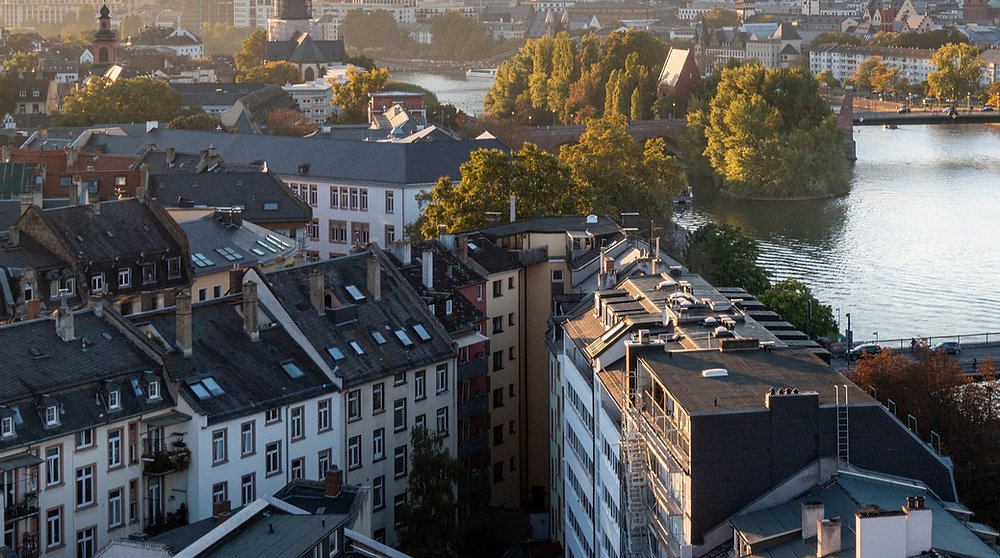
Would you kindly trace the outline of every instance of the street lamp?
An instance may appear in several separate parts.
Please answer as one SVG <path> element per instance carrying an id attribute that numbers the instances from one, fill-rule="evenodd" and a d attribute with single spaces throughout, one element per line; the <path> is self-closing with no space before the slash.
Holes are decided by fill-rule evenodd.
<path id="1" fill-rule="evenodd" d="M 874 335 L 876 344 L 879 342 L 879 334 L 876 330 L 873 334 Z"/>
<path id="2" fill-rule="evenodd" d="M 675 117 L 676 102 L 672 102 L 671 120 L 673 120 Z"/>

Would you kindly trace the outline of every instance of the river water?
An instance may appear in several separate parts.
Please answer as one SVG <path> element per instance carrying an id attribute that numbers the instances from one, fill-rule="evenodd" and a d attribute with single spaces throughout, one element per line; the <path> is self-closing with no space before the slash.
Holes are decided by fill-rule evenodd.
<path id="1" fill-rule="evenodd" d="M 734 224 L 761 244 L 760 262 L 775 280 L 792 277 L 804 281 L 821 302 L 832 305 L 846 329 L 846 313 L 851 313 L 855 340 L 942 336 L 1000 331 L 1000 137 L 1000 125 L 947 125 L 943 126 L 902 126 L 894 131 L 871 126 L 855 128 L 858 155 L 850 194 L 834 199 L 798 202 L 749 202 L 718 195 L 710 186 L 695 187 L 695 203 L 676 211 L 675 220 L 691 229 L 710 221 Z M 472 114 L 482 114 L 482 97 L 493 81 L 467 78 L 462 74 L 397 73 L 392 78 L 417 83 L 435 92 L 443 103 L 451 103 Z"/>

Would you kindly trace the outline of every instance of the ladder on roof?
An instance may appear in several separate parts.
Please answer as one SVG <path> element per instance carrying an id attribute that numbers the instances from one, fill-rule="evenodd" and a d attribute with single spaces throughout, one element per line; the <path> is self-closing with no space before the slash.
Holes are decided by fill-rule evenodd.
<path id="1" fill-rule="evenodd" d="M 848 392 L 848 385 L 835 385 L 836 393 L 837 446 L 838 469 L 845 467 L 850 464 L 849 419 Z"/>
<path id="2" fill-rule="evenodd" d="M 620 444 L 625 470 L 625 495 L 626 529 L 625 533 L 627 556 L 631 558 L 644 558 L 650 556 L 651 545 L 649 527 L 650 510 L 647 504 L 647 479 L 648 469 L 646 441 L 639 429 L 637 421 L 642 419 L 633 415 L 639 412 L 628 403 L 628 408 L 625 414 L 625 429 Z"/>

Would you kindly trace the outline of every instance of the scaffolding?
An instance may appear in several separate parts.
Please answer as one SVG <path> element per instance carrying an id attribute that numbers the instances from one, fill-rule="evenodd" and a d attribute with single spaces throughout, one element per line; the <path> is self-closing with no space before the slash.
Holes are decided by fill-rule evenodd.
<path id="1" fill-rule="evenodd" d="M 639 395 L 624 394 L 627 407 L 624 415 L 624 428 L 621 444 L 622 459 L 624 464 L 626 509 L 625 544 L 628 558 L 646 558 L 651 556 L 651 542 L 649 526 L 649 520 L 651 512 L 647 503 L 647 479 L 649 466 L 645 439 L 640 430 L 641 412 L 637 405 L 631 403 L 630 399 Z"/>

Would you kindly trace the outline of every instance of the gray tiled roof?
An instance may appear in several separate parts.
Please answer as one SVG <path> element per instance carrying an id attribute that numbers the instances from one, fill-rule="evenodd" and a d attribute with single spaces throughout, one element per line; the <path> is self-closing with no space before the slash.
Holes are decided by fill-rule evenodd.
<path id="1" fill-rule="evenodd" d="M 497 273 L 521 267 L 520 261 L 513 255 L 497 246 L 492 240 L 481 234 L 474 234 L 468 235 L 469 245 L 469 257 L 489 273 Z"/>
<path id="2" fill-rule="evenodd" d="M 294 40 L 278 41 L 268 41 L 266 45 L 266 59 L 272 61 L 283 60 L 297 64 L 314 63 L 331 63 L 344 61 L 345 55 L 344 44 L 342 40 L 315 40 L 307 34 L 300 34 Z"/>
<path id="3" fill-rule="evenodd" d="M 171 349 L 165 358 L 173 380 L 181 383 L 180 392 L 197 413 L 208 416 L 211 424 L 334 391 L 332 382 L 281 327 L 261 327 L 259 341 L 253 343 L 243 329 L 243 319 L 236 309 L 236 296 L 194 305 L 192 317 L 192 356 L 185 357 L 175 349 Z M 167 346 L 174 347 L 176 342 L 176 323 L 174 309 L 135 317 L 134 322 L 141 328 L 148 323 L 163 339 Z M 190 384 L 211 376 L 223 390 L 223 394 L 200 399 L 193 393 Z M 293 379 L 282 369 L 282 363 L 294 362 L 305 375 Z M 262 326 L 268 322 L 262 315 Z"/>
<path id="4" fill-rule="evenodd" d="M 381 299 L 376 301 L 367 286 L 367 260 L 372 257 L 372 250 L 330 260 L 268 273 L 266 280 L 283 307 L 302 331 L 309 332 L 310 340 L 332 369 L 337 367 L 337 375 L 344 378 L 345 388 L 451 358 L 454 354 L 449 336 L 396 268 L 380 250 L 373 248 L 379 256 L 381 269 Z M 314 269 L 324 274 L 327 294 L 343 307 L 356 309 L 356 318 L 337 323 L 336 312 L 329 310 L 320 316 L 310 302 L 309 280 Z M 412 327 L 421 323 L 431 338 L 423 342 Z M 355 286 L 365 297 L 356 302 L 346 289 L 350 285 Z M 403 330 L 412 342 L 412 346 L 406 348 L 396 334 L 397 330 Z M 335 346 L 345 357 L 336 361 L 327 350 Z M 373 330 L 381 333 L 386 343 L 379 344 L 372 336 Z M 350 342 L 356 342 L 365 354 L 356 355 Z"/>
<path id="5" fill-rule="evenodd" d="M 309 168 L 302 179 L 317 178 L 405 185 L 435 183 L 441 176 L 460 177 L 459 166 L 468 160 L 471 152 L 477 149 L 509 149 L 499 140 L 479 140 L 402 143 L 368 142 L 317 137 L 305 138 L 235 134 L 221 132 L 158 129 L 152 132 L 128 136 L 96 135 L 89 140 L 89 147 L 103 146 L 108 153 L 137 154 L 146 145 L 155 144 L 161 151 L 173 146 L 178 152 L 194 153 L 213 145 L 227 162 L 266 162 L 270 170 L 281 175 L 300 175 L 300 165 L 308 164 Z"/>
<path id="6" fill-rule="evenodd" d="M 460 288 L 477 284 L 484 284 L 485 278 L 435 239 L 414 244 L 412 248 L 413 259 L 411 265 L 399 268 L 411 285 L 422 297 L 435 304 L 434 313 L 447 331 L 453 334 L 467 331 L 487 317 L 459 292 Z M 433 289 L 427 289 L 422 282 L 422 260 L 424 252 L 430 250 L 433 254 Z M 446 314 L 446 299 L 452 300 L 452 313 Z M 393 258 L 394 263 L 399 263 Z"/>
<path id="7" fill-rule="evenodd" d="M 231 106 L 244 97 L 267 86 L 265 83 L 171 83 L 170 87 L 181 94 L 182 106 Z"/>
<path id="8" fill-rule="evenodd" d="M 274 173 L 252 172 L 186 173 L 171 173 L 150 176 L 150 191 L 152 198 L 166 207 L 179 207 L 178 200 L 182 197 L 197 206 L 218 207 L 243 206 L 243 219 L 260 224 L 272 222 L 306 222 L 312 219 L 312 210 L 279 178 Z M 277 203 L 277 209 L 267 211 L 264 204 Z"/>
<path id="9" fill-rule="evenodd" d="M 195 275 L 203 275 L 231 269 L 234 263 L 244 268 L 259 264 L 270 265 L 279 257 L 288 258 L 298 251 L 296 240 L 288 238 L 277 239 L 288 245 L 287 249 L 272 252 L 268 247 L 275 245 L 266 239 L 267 235 L 276 236 L 273 232 L 245 221 L 241 226 L 231 226 L 210 215 L 199 219 L 179 224 L 188 236 L 192 254 L 204 254 L 212 265 L 200 266 L 195 261 Z M 240 258 L 234 261 L 218 252 L 227 248 L 233 249 Z M 262 246 L 257 242 L 263 242 L 269 246 Z"/>

